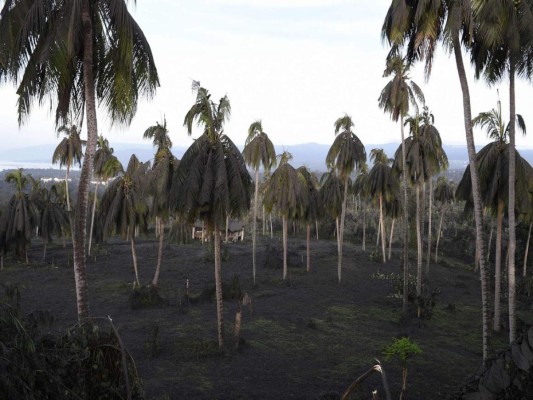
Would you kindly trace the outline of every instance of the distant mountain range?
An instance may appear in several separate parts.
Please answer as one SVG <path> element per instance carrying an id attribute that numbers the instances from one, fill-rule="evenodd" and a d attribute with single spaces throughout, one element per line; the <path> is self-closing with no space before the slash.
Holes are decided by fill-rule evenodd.
<path id="1" fill-rule="evenodd" d="M 55 145 L 42 145 L 40 146 L 32 146 L 0 152 L 0 169 L 10 166 L 21 166 L 27 168 L 52 168 L 51 160 Z M 313 171 L 326 171 L 325 161 L 330 145 L 308 143 L 304 144 L 281 146 L 275 146 L 278 155 L 284 150 L 291 153 L 293 157 L 291 164 L 296 167 L 304 165 Z M 135 153 L 140 160 L 145 161 L 153 159 L 154 151 L 150 144 L 113 144 L 115 154 L 125 167 L 131 155 Z M 450 169 L 463 169 L 468 161 L 466 145 L 444 145 L 449 161 Z M 366 146 L 367 156 L 372 148 L 382 148 L 391 159 L 400 144 L 396 143 L 388 143 L 386 144 L 376 144 Z M 533 149 L 521 149 L 520 154 L 533 166 Z M 176 146 L 171 149 L 177 158 L 181 158 L 185 151 L 185 147 Z"/>

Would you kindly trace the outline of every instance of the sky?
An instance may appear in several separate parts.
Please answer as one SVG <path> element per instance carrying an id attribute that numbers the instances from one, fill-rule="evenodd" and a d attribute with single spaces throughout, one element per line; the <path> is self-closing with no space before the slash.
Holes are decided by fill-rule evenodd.
<path id="1" fill-rule="evenodd" d="M 346 113 L 351 116 L 355 124 L 354 131 L 365 144 L 400 142 L 400 126 L 378 107 L 379 94 L 389 79 L 382 77 L 388 48 L 381 40 L 380 31 L 390 1 L 382 0 L 137 0 L 128 2 L 130 11 L 144 32 L 152 48 L 161 83 L 154 98 L 139 102 L 137 114 L 130 126 L 112 125 L 103 112 L 99 113 L 99 134 L 103 134 L 113 146 L 128 143 L 149 143 L 141 138 L 146 128 L 166 118 L 170 136 L 175 146 L 189 146 L 200 131 L 189 137 L 183 123 L 184 116 L 196 99 L 190 88 L 193 80 L 200 81 L 216 101 L 225 95 L 229 97 L 233 113 L 225 128 L 225 133 L 238 145 L 244 145 L 249 125 L 256 120 L 262 120 L 264 130 L 276 145 L 307 143 L 331 144 L 334 139 L 334 121 Z M 413 68 L 411 78 L 423 89 L 427 105 L 435 117 L 435 124 L 446 144 L 465 144 L 461 91 L 453 59 L 444 51 L 438 50 L 430 80 L 425 82 L 422 64 Z M 59 143 L 49 105 L 34 107 L 28 122 L 19 128 L 17 120 L 15 86 L 3 82 L 0 86 L 0 141 L 2 150 L 37 145 Z M 473 115 L 496 107 L 498 88 L 503 109 L 508 110 L 508 86 L 506 80 L 491 88 L 482 81 L 476 82 L 470 68 L 468 75 L 471 90 Z M 517 110 L 533 128 L 533 87 L 527 81 L 517 80 Z M 533 148 L 533 139 L 517 135 L 517 148 Z M 476 145 L 488 142 L 485 133 L 476 128 L 475 135 Z"/>

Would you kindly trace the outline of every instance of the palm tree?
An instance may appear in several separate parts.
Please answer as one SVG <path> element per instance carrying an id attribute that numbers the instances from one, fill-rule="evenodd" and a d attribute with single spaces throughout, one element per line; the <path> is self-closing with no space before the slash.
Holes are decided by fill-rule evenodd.
<path id="1" fill-rule="evenodd" d="M 306 242 L 307 264 L 307 272 L 310 272 L 310 238 L 311 224 L 315 224 L 322 217 L 323 211 L 323 207 L 320 194 L 317 185 L 317 177 L 311 174 L 307 168 L 302 166 L 297 169 L 297 173 L 304 179 L 307 190 L 304 195 L 308 198 L 306 200 L 302 205 L 304 205 L 300 219 L 306 223 Z"/>
<path id="2" fill-rule="evenodd" d="M 438 261 L 438 249 L 441 236 L 442 232 L 442 227 L 444 216 L 447 206 L 455 200 L 454 191 L 452 186 L 445 176 L 443 175 L 438 178 L 434 193 L 435 201 L 440 204 L 440 217 L 439 224 L 437 232 L 437 236 L 435 250 L 435 263 L 439 262 Z"/>
<path id="3" fill-rule="evenodd" d="M 49 95 L 56 110 L 56 124 L 63 123 L 70 117 L 87 122 L 87 145 L 78 188 L 74 230 L 74 264 L 78 317 L 80 321 L 89 317 L 85 249 L 88 196 L 98 133 L 96 112 L 97 102 L 108 112 L 111 121 L 128 124 L 136 113 L 139 95 L 144 94 L 150 97 L 159 83 L 156 69 L 150 47 L 142 31 L 129 12 L 125 0 L 108 0 L 104 2 L 93 0 L 50 2 L 46 0 L 6 0 L 3 6 L 0 24 L 0 80 L 7 79 L 17 84 L 19 124 L 23 122 L 30 114 L 32 103 L 42 104 Z"/>
<path id="4" fill-rule="evenodd" d="M 36 226 L 37 216 L 35 205 L 31 202 L 28 194 L 24 190 L 29 180 L 28 176 L 23 173 L 23 169 L 20 168 L 6 174 L 5 181 L 14 185 L 15 191 L 3 210 L 0 219 L 0 230 L 3 241 L 7 250 L 14 248 L 15 252 L 18 256 L 23 256 L 28 264 L 28 259 L 27 250 L 31 243 L 32 230 Z"/>
<path id="5" fill-rule="evenodd" d="M 501 103 L 498 99 L 497 107 L 489 112 L 480 113 L 473 121 L 474 126 L 478 125 L 486 130 L 488 135 L 493 141 L 480 150 L 477 155 L 481 190 L 485 207 L 489 207 L 496 211 L 497 221 L 496 255 L 495 260 L 495 285 L 493 330 L 500 331 L 501 262 L 501 255 L 504 205 L 508 202 L 508 188 L 510 180 L 508 166 L 509 166 L 511 149 L 506 142 L 510 128 L 510 124 L 506 125 L 501 112 Z M 529 201 L 527 190 L 527 172 L 529 165 L 518 155 L 515 157 L 519 173 L 514 186 L 518 187 L 523 201 L 516 202 L 515 206 Z M 468 167 L 457 189 L 456 193 L 461 199 L 469 201 L 471 194 L 470 170 Z M 525 125 L 522 117 L 518 114 L 516 118 L 521 129 L 525 132 Z"/>
<path id="6" fill-rule="evenodd" d="M 232 112 L 228 96 L 221 98 L 218 104 L 213 101 L 208 90 L 200 86 L 199 82 L 193 81 L 192 88 L 196 95 L 196 101 L 183 119 L 189 135 L 191 135 L 194 122 L 203 129 L 202 135 L 194 142 L 184 154 L 172 186 L 172 192 L 175 196 L 170 199 L 174 209 L 192 221 L 198 218 L 204 221 L 209 233 L 214 233 L 215 282 L 217 307 L 218 340 L 220 349 L 224 344 L 224 331 L 220 241 L 220 229 L 226 222 L 227 216 L 239 217 L 249 210 L 250 206 L 252 180 L 247 170 L 243 157 L 238 149 L 228 136 L 224 134 L 224 124 Z"/>
<path id="7" fill-rule="evenodd" d="M 367 183 L 369 193 L 373 200 L 378 202 L 380 216 L 379 217 L 379 223 L 381 227 L 381 236 L 382 258 L 384 264 L 386 261 L 386 254 L 385 250 L 386 246 L 386 231 L 383 214 L 384 214 L 384 204 L 394 200 L 398 187 L 397 182 L 392 173 L 390 162 L 383 149 L 371 149 L 370 159 L 375 163 L 368 174 L 368 179 Z"/>
<path id="8" fill-rule="evenodd" d="M 428 244 L 426 268 L 426 277 L 429 276 L 429 265 L 431 252 L 432 236 L 432 222 L 433 176 L 443 171 L 448 168 L 448 161 L 447 156 L 443 148 L 440 133 L 434 125 L 434 116 L 425 105 L 421 117 L 421 124 L 420 129 L 424 144 L 424 155 L 426 159 L 428 173 L 429 189 L 428 224 Z"/>
<path id="9" fill-rule="evenodd" d="M 156 157 L 156 161 L 152 169 L 152 174 L 151 181 L 153 198 L 151 212 L 160 223 L 155 225 L 159 232 L 159 242 L 157 263 L 152 283 L 152 287 L 158 287 L 162 258 L 163 253 L 164 233 L 165 222 L 169 219 L 169 199 L 170 199 L 172 183 L 179 167 L 179 160 L 173 156 L 169 148 L 168 151 L 160 151 Z"/>
<path id="10" fill-rule="evenodd" d="M 323 174 L 320 181 L 320 187 L 319 191 L 324 209 L 325 213 L 335 220 L 335 235 L 337 238 L 337 244 L 340 228 L 339 220 L 342 213 L 343 195 L 344 191 L 343 182 L 333 169 Z"/>
<path id="11" fill-rule="evenodd" d="M 114 232 L 118 233 L 122 238 L 131 242 L 133 265 L 135 276 L 135 283 L 139 288 L 140 284 L 138 270 L 138 265 L 135 242 L 136 230 L 146 231 L 148 214 L 148 206 L 146 200 L 145 186 L 146 174 L 148 166 L 139 161 L 135 155 L 131 155 L 127 168 L 123 175 L 111 181 L 102 197 L 103 227 L 104 235 L 108 236 Z"/>
<path id="12" fill-rule="evenodd" d="M 169 201 L 171 185 L 174 179 L 174 175 L 180 162 L 171 153 L 172 142 L 168 134 L 166 119 L 164 119 L 163 124 L 156 122 L 156 124 L 147 128 L 142 137 L 146 139 L 152 139 L 153 146 L 156 147 L 156 153 L 154 159 L 154 164 L 152 170 L 152 179 L 151 179 L 153 198 L 151 212 L 156 221 L 156 236 L 159 235 L 159 242 L 157 263 L 152 284 L 153 288 L 158 286 L 162 259 L 165 223 L 169 217 Z"/>
<path id="13" fill-rule="evenodd" d="M 476 165 L 476 152 L 472 126 L 472 121 L 470 95 L 462 53 L 462 44 L 468 45 L 472 44 L 474 28 L 472 8 L 472 2 L 468 0 L 451 1 L 447 0 L 414 1 L 410 2 L 398 1 L 393 0 L 389 9 L 382 28 L 382 36 L 392 47 L 391 54 L 395 54 L 405 46 L 407 61 L 412 62 L 423 58 L 426 63 L 426 77 L 430 76 L 434 53 L 439 41 L 443 41 L 453 52 L 461 88 L 463 105 L 465 133 L 467 144 L 469 163 L 471 169 L 472 189 L 476 233 L 476 246 L 480 260 L 481 299 L 482 305 L 482 341 L 483 363 L 488 359 L 489 349 L 488 345 L 489 337 L 489 305 L 488 274 L 485 257 L 485 250 L 483 236 L 483 213 L 478 173 Z"/>
<path id="14" fill-rule="evenodd" d="M 392 80 L 388 83 L 382 91 L 378 100 L 379 107 L 391 115 L 392 120 L 396 122 L 400 119 L 401 141 L 401 149 L 402 170 L 406 170 L 406 150 L 404 144 L 405 140 L 404 135 L 404 117 L 408 112 L 411 103 L 417 110 L 418 108 L 416 101 L 417 98 L 423 102 L 424 98 L 423 93 L 416 83 L 410 80 L 409 73 L 410 65 L 405 63 L 399 55 L 395 55 L 387 60 L 386 68 L 383 75 L 386 77 L 392 76 Z M 406 314 L 408 303 L 408 278 L 409 274 L 408 261 L 408 213 L 407 176 L 403 174 L 403 216 L 404 220 L 403 229 L 403 302 L 403 310 Z"/>
<path id="15" fill-rule="evenodd" d="M 328 152 L 326 159 L 327 166 L 331 169 L 334 167 L 343 182 L 344 188 L 344 192 L 338 240 L 338 276 L 339 284 L 341 281 L 342 254 L 344 227 L 346 212 L 346 203 L 348 195 L 348 181 L 351 173 L 357 168 L 357 169 L 366 162 L 366 152 L 363 144 L 357 136 L 352 131 L 354 124 L 351 117 L 347 114 L 337 119 L 334 124 L 336 137 Z"/>
<path id="16" fill-rule="evenodd" d="M 65 137 L 61 141 L 56 148 L 53 154 L 52 160 L 52 164 L 59 163 L 60 169 L 64 164 L 66 167 L 65 186 L 65 190 L 67 202 L 67 212 L 71 211 L 69 196 L 69 191 L 68 184 L 70 168 L 76 163 L 81 167 L 81 160 L 83 156 L 82 147 L 87 143 L 81 139 L 80 136 L 81 130 L 75 125 L 62 125 L 57 129 L 57 134 L 64 133 Z"/>
<path id="17" fill-rule="evenodd" d="M 368 167 L 366 163 L 360 167 L 359 171 L 353 185 L 353 192 L 359 199 L 361 205 L 362 203 L 363 223 L 363 227 L 362 250 L 366 252 L 366 209 L 367 211 L 366 203 L 369 197 L 368 188 Z"/>
<path id="18" fill-rule="evenodd" d="M 399 193 L 396 193 L 394 197 L 391 201 L 385 203 L 385 214 L 392 219 L 391 226 L 390 236 L 389 241 L 388 255 L 387 259 L 390 260 L 391 258 L 391 251 L 393 239 L 395 221 L 401 216 L 402 210 L 402 204 Z"/>
<path id="19" fill-rule="evenodd" d="M 248 135 L 243 152 L 243 156 L 246 164 L 255 169 L 255 186 L 254 203 L 252 236 L 253 244 L 253 281 L 255 286 L 256 280 L 256 238 L 258 205 L 259 195 L 259 167 L 262 165 L 266 175 L 276 163 L 276 155 L 274 146 L 263 129 L 261 120 L 257 120 L 251 124 L 248 130 Z"/>
<path id="20" fill-rule="evenodd" d="M 299 175 L 289 162 L 293 158 L 291 154 L 285 151 L 279 156 L 278 167 L 273 173 L 270 179 L 265 193 L 263 202 L 267 211 L 270 212 L 275 208 L 277 212 L 282 218 L 283 240 L 283 280 L 286 280 L 288 271 L 287 260 L 288 220 L 297 218 L 301 213 L 301 209 L 306 208 L 308 198 L 305 195 L 308 189 L 304 182 L 301 182 Z"/>
<path id="21" fill-rule="evenodd" d="M 533 29 L 533 3 L 526 1 L 489 1 L 473 1 L 474 15 L 477 22 L 477 34 L 478 38 L 471 53 L 473 62 L 476 67 L 476 77 L 482 73 L 488 82 L 492 84 L 502 80 L 506 74 L 509 78 L 510 113 L 509 120 L 509 181 L 514 182 L 516 177 L 515 138 L 516 105 L 515 96 L 515 75 L 526 74 L 530 78 L 533 71 L 533 60 L 523 53 L 532 53 Z M 509 185 L 508 205 L 509 241 L 509 258 L 508 273 L 509 295 L 509 339 L 511 344 L 515 339 L 516 335 L 516 319 L 515 314 L 516 292 L 515 260 L 516 246 L 515 189 L 514 185 Z"/>
<path id="22" fill-rule="evenodd" d="M 45 261 L 46 257 L 47 246 L 54 236 L 61 237 L 64 231 L 68 229 L 69 225 L 69 221 L 68 214 L 63 205 L 59 203 L 57 188 L 54 184 L 49 189 L 43 188 L 39 189 L 38 199 L 36 198 L 32 199 L 37 208 L 38 214 L 37 224 L 38 228 L 39 236 L 43 238 L 44 242 L 43 251 L 43 261 Z"/>
<path id="23" fill-rule="evenodd" d="M 100 182 L 107 180 L 115 176 L 120 172 L 123 172 L 122 166 L 118 160 L 113 154 L 114 150 L 110 147 L 107 139 L 100 135 L 97 142 L 97 148 L 94 159 L 94 175 L 96 178 L 96 182 L 94 192 L 93 207 L 92 212 L 90 229 L 89 233 L 88 254 L 90 257 L 91 253 L 92 237 L 94 232 L 94 222 L 96 211 L 96 207 L 98 195 L 98 187 Z"/>

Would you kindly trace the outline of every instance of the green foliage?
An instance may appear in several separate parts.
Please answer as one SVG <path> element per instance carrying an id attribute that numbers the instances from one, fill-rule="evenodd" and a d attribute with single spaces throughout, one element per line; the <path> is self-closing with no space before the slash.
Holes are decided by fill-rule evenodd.
<path id="1" fill-rule="evenodd" d="M 418 345 L 407 337 L 403 337 L 399 339 L 396 338 L 392 340 L 392 343 L 386 346 L 383 351 L 386 360 L 389 361 L 392 359 L 397 359 L 404 368 L 407 363 L 408 359 L 413 357 L 422 353 L 422 351 Z"/>
<path id="2" fill-rule="evenodd" d="M 134 399 L 143 398 L 142 388 L 132 359 L 124 349 L 115 330 L 102 331 L 91 323 L 73 326 L 60 336 L 48 333 L 54 318 L 49 312 L 35 311 L 28 314 L 23 313 L 19 304 L 20 296 L 18 288 L 12 285 L 4 285 L 5 293 L 0 300 L 0 371 L 0 388 L 1 398 L 12 399 L 71 399 L 75 398 L 94 399 L 120 399 L 128 397 L 128 391 Z M 127 381 L 123 368 L 127 368 Z"/>

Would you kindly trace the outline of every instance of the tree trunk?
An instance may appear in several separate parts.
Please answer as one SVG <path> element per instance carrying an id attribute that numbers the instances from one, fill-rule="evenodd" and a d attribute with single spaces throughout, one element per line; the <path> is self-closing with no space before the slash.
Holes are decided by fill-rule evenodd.
<path id="1" fill-rule="evenodd" d="M 378 218 L 378 227 L 376 237 L 376 241 L 375 250 L 376 252 L 379 245 L 381 232 L 381 219 L 379 215 Z"/>
<path id="2" fill-rule="evenodd" d="M 90 9 L 89 0 L 83 0 L 82 7 L 82 18 L 84 33 L 83 77 L 87 128 L 87 137 L 86 150 L 78 184 L 77 203 L 74 225 L 74 236 L 73 240 L 74 256 L 74 271 L 76 290 L 78 319 L 80 323 L 89 316 L 88 295 L 88 286 L 87 281 L 85 247 L 89 185 L 92 172 L 98 132 L 97 127 L 95 92 L 93 70 L 93 30 Z"/>
<path id="3" fill-rule="evenodd" d="M 503 221 L 504 201 L 500 198 L 498 202 L 497 215 L 497 233 L 496 240 L 495 263 L 495 280 L 494 303 L 494 308 L 493 331 L 500 331 L 501 309 L 500 305 L 501 285 L 501 266 Z"/>
<path id="4" fill-rule="evenodd" d="M 68 183 L 68 179 L 70 166 L 67 161 L 67 163 L 65 177 L 65 192 L 67 204 L 67 210 L 70 214 L 71 209 L 70 204 L 70 200 Z"/>
<path id="5" fill-rule="evenodd" d="M 316 220 L 315 223 L 316 239 L 319 240 L 319 235 L 318 220 Z"/>
<path id="6" fill-rule="evenodd" d="M 403 262 L 403 309 L 404 315 L 408 310 L 408 280 L 409 276 L 408 257 L 408 205 L 407 182 L 407 171 L 404 126 L 404 117 L 402 114 L 400 117 L 401 132 L 402 172 L 402 180 L 404 200 L 403 205 Z"/>
<path id="7" fill-rule="evenodd" d="M 393 218 L 391 224 L 391 229 L 389 242 L 388 253 L 388 260 L 392 259 L 391 258 L 391 250 L 393 239 L 394 228 L 395 222 L 395 220 L 397 219 Z"/>
<path id="8" fill-rule="evenodd" d="M 339 283 L 341 282 L 342 272 L 342 261 L 343 243 L 344 227 L 345 225 L 346 207 L 348 191 L 348 176 L 346 176 L 344 180 L 344 194 L 342 206 L 339 234 L 338 241 L 339 239 L 338 250 L 338 279 Z"/>
<path id="9" fill-rule="evenodd" d="M 136 249 L 134 235 L 132 234 L 130 239 L 131 243 L 132 257 L 135 276 L 135 280 L 138 288 L 139 286 L 140 288 L 140 283 L 138 271 L 138 263 Z"/>
<path id="10" fill-rule="evenodd" d="M 491 229 L 490 231 L 488 244 L 487 251 L 487 263 L 491 262 L 490 261 L 490 258 L 491 246 L 493 234 L 493 224 L 491 220 Z"/>
<path id="11" fill-rule="evenodd" d="M 446 207 L 445 203 L 442 207 L 440 218 L 438 232 L 437 230 L 437 235 L 435 251 L 435 263 L 439 262 L 438 261 L 438 249 L 441 236 L 443 219 L 444 217 Z"/>
<path id="12" fill-rule="evenodd" d="M 480 252 L 480 270 L 481 292 L 482 314 L 482 347 L 483 363 L 487 362 L 489 351 L 488 345 L 489 333 L 489 299 L 487 270 L 483 237 L 482 214 L 482 206 L 478 174 L 477 166 L 475 145 L 472 127 L 472 122 L 470 98 L 469 90 L 461 52 L 461 47 L 459 39 L 459 33 L 457 32 L 452 36 L 455 60 L 463 96 L 464 120 L 465 130 L 472 184 L 472 190 L 476 231 L 476 245 Z"/>
<path id="13" fill-rule="evenodd" d="M 513 57 L 511 56 L 509 71 L 510 91 L 510 95 L 509 99 L 510 103 L 509 142 L 509 184 L 508 209 L 509 241 L 508 289 L 509 319 L 509 342 L 512 343 L 516 337 L 516 283 L 515 262 L 516 246 L 515 191 L 516 165 L 515 142 L 515 128 L 516 122 L 515 99 L 515 65 Z"/>
<path id="14" fill-rule="evenodd" d="M 416 219 L 415 217 L 416 224 L 417 246 L 417 272 L 416 293 L 417 297 L 421 295 L 422 285 L 422 246 L 421 223 L 420 184 L 418 182 L 416 185 Z"/>
<path id="15" fill-rule="evenodd" d="M 240 334 L 242 322 L 242 310 L 241 303 L 239 300 L 237 303 L 237 308 L 235 317 L 234 336 L 235 344 L 235 348 L 239 347 L 240 338 Z"/>
<path id="16" fill-rule="evenodd" d="M 262 210 L 262 231 L 264 237 L 266 234 L 266 219 L 265 212 L 265 208 L 263 205 Z"/>
<path id="17" fill-rule="evenodd" d="M 159 217 L 159 238 L 158 255 L 156 268 L 152 283 L 152 286 L 157 287 L 158 287 L 159 278 L 160 274 L 162 259 L 163 248 L 164 242 L 164 224 L 163 220 Z"/>
<path id="18" fill-rule="evenodd" d="M 307 272 L 310 272 L 310 263 L 311 259 L 310 254 L 310 238 L 311 226 L 308 222 L 307 224 L 307 230 L 306 234 L 307 240 Z"/>
<path id="19" fill-rule="evenodd" d="M 428 191 L 429 189 L 428 197 L 429 195 L 428 214 L 428 246 L 427 251 L 426 272 L 426 279 L 428 278 L 429 274 L 429 267 L 431 254 L 432 232 L 432 202 L 433 194 L 432 183 L 432 179 L 430 176 L 429 181 L 429 186 Z"/>
<path id="20" fill-rule="evenodd" d="M 88 253 L 89 257 L 91 254 L 91 247 L 94 228 L 95 212 L 96 212 L 97 194 L 99 182 L 99 178 L 96 182 L 95 189 L 93 204 L 91 222 L 89 234 L 88 251 Z"/>
<path id="21" fill-rule="evenodd" d="M 362 250 L 365 251 L 366 251 L 366 212 L 364 207 L 363 209 L 363 233 L 362 246 Z"/>
<path id="22" fill-rule="evenodd" d="M 217 315 L 218 335 L 219 349 L 222 349 L 224 346 L 224 331 L 223 308 L 222 278 L 221 275 L 221 265 L 220 230 L 218 224 L 214 223 L 214 247 L 215 269 L 215 281 L 216 293 Z"/>
<path id="23" fill-rule="evenodd" d="M 257 219 L 258 202 L 259 188 L 259 168 L 256 168 L 255 175 L 255 190 L 254 201 L 253 222 L 252 233 L 253 233 L 252 237 L 253 245 L 253 284 L 256 285 L 256 241 Z"/>
<path id="24" fill-rule="evenodd" d="M 270 228 L 270 237 L 272 240 L 273 236 L 273 228 L 272 219 L 272 215 L 270 212 L 269 216 Z"/>
<path id="25" fill-rule="evenodd" d="M 526 277 L 527 265 L 528 254 L 529 250 L 529 246 L 531 234 L 532 229 L 533 221 L 532 221 L 529 226 L 528 235 L 525 249 L 523 267 L 523 277 Z"/>
<path id="26" fill-rule="evenodd" d="M 288 234 L 288 224 L 287 217 L 283 215 L 282 219 L 283 237 L 283 280 L 286 280 L 287 276 L 288 269 L 287 262 L 287 248 L 288 242 L 287 238 Z"/>
<path id="27" fill-rule="evenodd" d="M 43 252 L 43 257 L 42 261 L 45 262 L 46 257 L 47 247 L 48 241 L 46 240 L 44 241 Z"/>
<path id="28" fill-rule="evenodd" d="M 381 234 L 382 249 L 383 263 L 387 262 L 386 261 L 386 235 L 384 222 L 383 215 L 383 197 L 381 193 L 380 192 L 379 198 L 380 216 Z"/>

